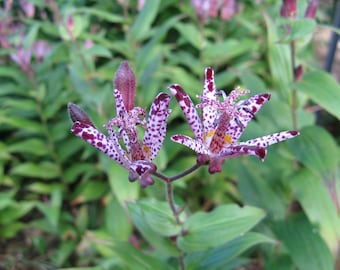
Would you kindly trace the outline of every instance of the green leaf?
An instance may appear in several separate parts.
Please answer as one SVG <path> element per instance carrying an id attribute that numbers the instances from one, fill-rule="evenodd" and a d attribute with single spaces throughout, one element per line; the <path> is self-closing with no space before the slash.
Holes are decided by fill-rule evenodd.
<path id="1" fill-rule="evenodd" d="M 139 13 L 131 28 L 130 32 L 130 36 L 133 41 L 140 41 L 149 31 L 152 23 L 156 17 L 159 8 L 160 0 L 150 0 L 145 2 L 145 4 L 142 9 Z"/>
<path id="2" fill-rule="evenodd" d="M 181 34 L 182 38 L 186 39 L 192 46 L 199 50 L 201 50 L 205 43 L 204 38 L 203 40 L 202 32 L 196 27 L 198 26 L 190 23 L 184 23 L 178 22 L 175 26 L 175 27 Z"/>
<path id="3" fill-rule="evenodd" d="M 176 235 L 180 232 L 181 228 L 176 222 L 174 218 L 171 210 L 168 203 L 154 200 L 141 200 L 134 204 L 129 202 L 129 209 L 133 207 L 139 207 L 145 219 L 148 224 L 154 231 L 160 235 L 165 236 L 172 236 Z"/>
<path id="4" fill-rule="evenodd" d="M 129 202 L 128 206 L 129 212 L 133 221 L 133 224 L 136 226 L 138 230 L 149 243 L 151 245 L 155 247 L 155 249 L 161 252 L 170 256 L 178 256 L 178 252 L 169 238 L 160 236 L 160 235 L 155 233 L 151 227 L 146 221 L 144 215 L 144 214 L 141 209 L 137 204 L 132 204 L 132 206 Z"/>
<path id="5" fill-rule="evenodd" d="M 1 191 L 0 202 L 0 211 L 4 209 L 14 203 L 15 199 L 14 197 L 17 192 L 17 190 L 13 189 L 12 190 L 6 191 Z"/>
<path id="6" fill-rule="evenodd" d="M 115 240 L 109 237 L 101 232 L 95 232 L 90 235 L 89 239 L 95 247 L 102 255 L 111 259 L 115 259 L 115 266 L 120 267 L 116 269 L 129 269 L 148 270 L 152 270 L 156 269 L 163 270 L 173 269 L 165 259 L 161 260 L 162 256 L 157 257 L 152 255 L 152 252 L 145 253 L 138 249 L 134 247 L 129 243 Z"/>
<path id="7" fill-rule="evenodd" d="M 306 72 L 304 75 L 303 80 L 295 84 L 296 88 L 300 91 L 307 95 L 312 101 L 318 104 L 331 114 L 340 119 L 340 108 L 339 104 L 340 96 L 340 86 L 338 82 L 329 74 L 323 71 L 319 70 L 317 71 Z"/>
<path id="8" fill-rule="evenodd" d="M 124 262 L 125 267 L 122 269 L 128 269 L 151 270 L 156 270 L 154 269 L 164 270 L 173 269 L 169 264 L 159 258 L 154 257 L 143 252 L 135 248 L 129 243 L 117 243 L 119 242 L 113 244 L 113 249 L 117 254 Z"/>
<path id="9" fill-rule="evenodd" d="M 237 171 L 237 177 L 239 180 L 238 184 L 238 188 L 242 198 L 246 204 L 248 204 L 263 208 L 275 219 L 279 219 L 284 217 L 286 213 L 286 208 L 284 198 L 275 187 L 265 176 L 258 168 L 259 164 L 257 160 L 251 161 L 251 160 L 244 164 L 243 162 L 239 164 Z"/>
<path id="10" fill-rule="evenodd" d="M 263 235 L 256 233 L 249 232 L 244 235 L 233 240 L 225 244 L 203 252 L 198 252 L 190 253 L 185 257 L 185 261 L 188 269 L 202 270 L 207 269 L 225 269 L 231 261 L 248 249 L 255 245 L 262 243 L 273 243 L 274 241 Z"/>
<path id="11" fill-rule="evenodd" d="M 315 20 L 307 19 L 303 18 L 305 19 L 291 20 L 287 20 L 281 27 L 283 31 L 283 42 L 289 42 L 303 38 L 309 38 L 312 34 L 315 29 L 316 25 L 316 24 Z M 287 32 L 287 25 L 289 30 Z"/>
<path id="12" fill-rule="evenodd" d="M 337 251 L 340 238 L 340 220 L 335 206 L 325 185 L 310 171 L 306 169 L 302 169 L 290 179 L 289 184 L 295 196 L 301 204 L 306 214 L 311 222 L 319 226 L 320 233 L 325 240 L 333 254 L 335 255 Z"/>
<path id="13" fill-rule="evenodd" d="M 13 128 L 16 128 L 27 131 L 38 133 L 40 134 L 43 133 L 43 128 L 41 124 L 35 121 L 27 119 L 21 118 L 23 117 L 19 117 L 4 115 L 0 115 L 0 124 L 3 125 L 5 124 L 8 125 Z"/>
<path id="14" fill-rule="evenodd" d="M 124 17 L 113 13 L 114 12 L 109 12 L 94 8 L 94 7 L 89 8 L 85 7 L 80 7 L 71 12 L 74 14 L 79 13 L 83 13 L 96 16 L 99 18 L 112 23 L 119 23 L 124 21 Z"/>
<path id="15" fill-rule="evenodd" d="M 257 224 L 265 215 L 264 211 L 258 208 L 252 207 L 250 206 L 240 207 L 236 205 L 221 205 L 209 213 L 198 212 L 192 215 L 184 224 L 184 229 L 188 233 L 178 238 L 178 244 L 180 248 L 187 252 L 202 251 L 218 246 L 241 236 Z"/>
<path id="16" fill-rule="evenodd" d="M 234 39 L 228 39 L 222 42 L 206 44 L 208 45 L 203 49 L 202 53 L 203 61 L 207 65 L 210 63 L 215 63 L 215 65 L 225 64 L 232 59 L 240 55 L 247 53 L 252 50 L 254 50 L 254 44 L 253 40 L 245 39 L 241 41 Z"/>
<path id="17" fill-rule="evenodd" d="M 264 82 L 260 77 L 253 73 L 248 70 L 244 69 L 246 70 L 241 70 L 239 71 L 239 75 L 243 85 L 248 89 L 251 91 L 251 95 L 262 93 L 266 93 L 268 91 L 266 86 Z"/>
<path id="18" fill-rule="evenodd" d="M 106 230 L 107 230 L 112 238 L 123 241 L 128 241 L 132 233 L 133 228 L 131 223 L 127 215 L 127 214 L 122 206 L 115 197 L 112 196 L 108 202 L 105 206 L 104 213 L 104 221 Z"/>
<path id="19" fill-rule="evenodd" d="M 95 44 L 90 48 L 86 49 L 83 50 L 83 52 L 86 56 L 87 57 L 102 57 L 111 58 L 112 56 L 111 52 L 105 47 L 101 45 Z"/>
<path id="20" fill-rule="evenodd" d="M 55 178 L 59 176 L 59 169 L 57 165 L 51 162 L 42 162 L 38 164 L 28 162 L 21 164 L 17 165 L 11 169 L 10 174 L 23 176 L 28 177 L 33 177 L 45 179 L 51 179 Z"/>
<path id="21" fill-rule="evenodd" d="M 291 86 L 291 82 L 293 81 L 292 74 L 290 56 L 290 50 L 288 44 L 281 44 L 277 42 L 278 38 L 275 24 L 268 15 L 264 15 L 265 20 L 267 29 L 267 35 L 268 57 L 271 75 L 276 87 L 280 90 L 281 96 L 288 100 L 292 89 Z"/>
<path id="22" fill-rule="evenodd" d="M 72 203 L 76 204 L 80 204 L 85 202 L 89 202 L 100 198 L 109 191 L 108 185 L 106 182 L 92 181 L 87 181 L 89 182 L 84 182 L 78 185 L 76 189 L 74 197 L 75 197 L 72 201 Z"/>
<path id="23" fill-rule="evenodd" d="M 62 197 L 62 192 L 60 188 L 53 190 L 52 195 L 51 193 L 50 201 L 49 203 L 45 203 L 39 202 L 37 204 L 38 209 L 44 214 L 48 222 L 49 226 L 49 230 L 56 232 L 57 232 L 59 225 L 59 219 L 61 211 Z"/>
<path id="24" fill-rule="evenodd" d="M 50 194 L 56 189 L 62 188 L 61 187 L 62 183 L 53 183 L 53 184 L 49 182 L 45 183 L 39 182 L 35 182 L 27 186 L 27 190 L 28 190 L 31 192 L 43 194 Z"/>
<path id="25" fill-rule="evenodd" d="M 35 203 L 33 202 L 13 202 L 12 204 L 0 211 L 0 222 L 1 224 L 5 224 L 7 225 L 15 221 L 30 212 L 35 205 Z"/>
<path id="26" fill-rule="evenodd" d="M 299 214 L 292 217 L 287 221 L 283 221 L 277 224 L 275 230 L 281 240 L 286 247 L 288 252 L 297 266 L 301 270 L 327 270 L 334 269 L 333 259 L 326 244 L 317 232 L 317 229 L 313 228 L 305 216 L 301 214 Z"/>
<path id="27" fill-rule="evenodd" d="M 316 126 L 311 126 L 302 128 L 300 136 L 294 139 L 287 142 L 292 151 L 300 162 L 302 163 L 312 171 L 318 175 L 320 175 L 324 181 L 329 181 L 334 180 L 337 171 L 337 167 L 339 162 L 338 150 L 337 145 L 332 136 L 324 129 L 320 127 Z"/>
<path id="28" fill-rule="evenodd" d="M 59 266 L 63 265 L 69 256 L 74 252 L 76 248 L 78 243 L 73 239 L 68 239 L 68 241 L 62 241 L 60 245 L 56 250 L 53 255 L 52 258 L 55 265 Z"/>
<path id="29" fill-rule="evenodd" d="M 15 237 L 19 231 L 23 229 L 23 228 L 27 225 L 21 222 L 14 222 L 7 226 L 2 226 L 1 230 L 0 231 L 0 237 L 3 238 L 8 238 Z"/>
<path id="30" fill-rule="evenodd" d="M 3 65 L 1 66 L 0 67 L 0 77 L 3 77 L 12 79 L 15 81 L 21 86 L 25 85 L 27 82 L 26 76 L 23 76 L 23 74 L 18 68 L 9 66 L 7 65 Z M 22 90 L 22 88 L 21 87 L 17 87 L 20 88 L 17 90 Z"/>
<path id="31" fill-rule="evenodd" d="M 112 191 L 115 195 L 121 205 L 125 205 L 126 201 L 132 201 L 136 200 L 139 196 L 140 186 L 138 182 L 131 183 L 128 179 L 128 174 L 127 170 L 112 162 L 113 161 L 105 156 L 101 155 L 100 158 L 104 168 L 108 175 L 109 179 L 109 183 Z"/>
<path id="32" fill-rule="evenodd" d="M 8 146 L 7 150 L 12 153 L 25 153 L 39 156 L 43 156 L 48 154 L 48 150 L 46 144 L 43 140 L 35 138 L 30 138 L 16 143 L 12 143 L 12 144 Z"/>

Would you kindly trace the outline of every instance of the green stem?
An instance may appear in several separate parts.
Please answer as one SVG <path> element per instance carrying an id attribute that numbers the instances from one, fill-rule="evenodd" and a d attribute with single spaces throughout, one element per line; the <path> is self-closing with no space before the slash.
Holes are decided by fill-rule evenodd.
<path id="1" fill-rule="evenodd" d="M 174 199 L 173 193 L 172 182 L 169 182 L 165 183 L 166 187 L 167 199 L 173 215 L 177 224 L 180 226 L 184 225 L 183 224 L 180 219 L 179 217 L 180 211 L 179 212 L 176 208 L 176 205 Z M 176 244 L 176 249 L 177 249 L 179 253 L 178 258 L 179 266 L 181 270 L 185 270 L 186 269 L 184 261 L 184 256 L 183 251 L 177 246 L 177 242 Z M 181 232 L 181 236 L 183 233 L 184 232 Z"/>
<path id="2" fill-rule="evenodd" d="M 291 109 L 292 117 L 292 121 L 293 129 L 296 130 L 297 130 L 298 127 L 297 122 L 297 112 L 296 114 L 297 108 L 297 91 L 294 87 L 292 94 Z M 295 80 L 295 43 L 296 42 L 292 41 L 290 43 L 291 62 L 291 68 L 292 72 L 293 80 Z"/>
<path id="3" fill-rule="evenodd" d="M 171 210 L 176 223 L 177 224 L 178 224 L 181 228 L 183 224 L 179 217 L 179 216 L 181 212 L 178 208 L 177 210 L 176 204 L 174 200 L 172 182 L 185 176 L 189 174 L 198 169 L 201 165 L 201 164 L 196 163 L 195 165 L 179 174 L 176 175 L 171 177 L 168 177 L 160 173 L 156 172 L 153 173 L 153 175 L 159 178 L 164 181 L 166 186 L 166 190 L 167 200 L 169 204 Z M 178 258 L 179 266 L 181 270 L 185 270 L 186 269 L 184 261 L 184 254 L 182 250 L 176 245 L 176 249 L 177 249 L 179 253 Z M 180 235 L 184 235 L 184 231 L 182 229 Z"/>

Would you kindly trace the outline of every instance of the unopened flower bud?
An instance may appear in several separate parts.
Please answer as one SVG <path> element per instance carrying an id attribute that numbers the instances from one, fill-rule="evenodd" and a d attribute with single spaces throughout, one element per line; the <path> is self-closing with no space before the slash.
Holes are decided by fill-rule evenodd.
<path id="1" fill-rule="evenodd" d="M 70 32 L 73 33 L 74 27 L 74 19 L 72 15 L 69 15 L 67 19 L 67 27 Z"/>
<path id="2" fill-rule="evenodd" d="M 234 0 L 224 0 L 224 1 L 221 8 L 221 17 L 222 19 L 227 21 L 231 19 L 236 12 L 237 8 L 236 1 Z"/>
<path id="3" fill-rule="evenodd" d="M 28 18 L 32 18 L 34 17 L 35 9 L 34 4 L 25 0 L 21 0 L 20 3 L 20 5 L 25 14 Z"/>
<path id="4" fill-rule="evenodd" d="M 135 76 L 127 61 L 123 61 L 120 65 L 120 66 L 115 76 L 114 81 L 114 88 L 118 90 L 121 93 L 123 100 L 124 105 L 126 110 L 129 111 L 133 109 L 134 108 L 134 104 L 136 91 Z"/>
<path id="5" fill-rule="evenodd" d="M 85 112 L 81 110 L 78 106 L 72 103 L 68 103 L 68 110 L 70 118 L 71 119 L 73 123 L 78 122 L 90 125 L 94 127 L 93 123 L 92 122 Z"/>
<path id="6" fill-rule="evenodd" d="M 301 81 L 303 77 L 303 69 L 302 65 L 298 65 L 298 66 L 294 68 L 294 80 L 297 81 Z"/>
<path id="7" fill-rule="evenodd" d="M 283 0 L 282 7 L 281 5 L 280 15 L 283 17 L 290 18 L 295 17 L 297 9 L 296 6 L 296 0 Z"/>
<path id="8" fill-rule="evenodd" d="M 308 5 L 304 16 L 306 18 L 314 19 L 317 11 L 318 5 L 318 0 L 311 0 Z"/>

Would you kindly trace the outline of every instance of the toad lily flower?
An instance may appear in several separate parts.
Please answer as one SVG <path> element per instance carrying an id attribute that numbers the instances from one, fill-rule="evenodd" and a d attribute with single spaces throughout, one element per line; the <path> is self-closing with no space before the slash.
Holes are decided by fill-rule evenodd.
<path id="1" fill-rule="evenodd" d="M 149 114 L 148 121 L 145 120 L 145 110 L 139 107 L 134 107 L 135 85 L 134 75 L 127 62 L 123 62 L 120 67 L 116 75 L 115 82 L 114 96 L 116 101 L 116 106 L 117 116 L 109 121 L 104 127 L 108 132 L 109 136 L 106 136 L 97 129 L 87 115 L 77 106 L 71 103 L 68 106 L 70 117 L 73 122 L 71 131 L 76 135 L 104 153 L 123 167 L 129 171 L 129 181 L 140 180 L 140 186 L 145 187 L 154 183 L 150 175 L 158 169 L 152 162 L 162 146 L 166 133 L 166 124 L 170 111 L 168 108 L 170 100 L 170 96 L 165 93 L 158 94 L 152 103 Z M 138 135 L 137 124 L 146 127 L 143 141 L 139 142 Z M 125 148 L 121 146 L 120 141 L 124 142 Z"/>
<path id="2" fill-rule="evenodd" d="M 192 101 L 187 93 L 177 84 L 170 85 L 169 89 L 177 100 L 196 138 L 194 139 L 184 135 L 175 135 L 171 137 L 173 141 L 184 145 L 190 148 L 198 154 L 197 162 L 203 164 L 210 161 L 209 168 L 210 173 L 220 172 L 225 159 L 242 155 L 254 155 L 263 161 L 267 152 L 266 147 L 279 142 L 299 135 L 298 131 L 286 131 L 272 134 L 243 142 L 237 142 L 247 125 L 264 104 L 269 100 L 271 94 L 262 94 L 254 95 L 247 100 L 235 101 L 240 97 L 248 93 L 248 90 L 234 89 L 228 97 L 223 91 L 216 92 L 213 69 L 209 67 L 205 71 L 205 81 L 203 90 L 203 94 L 200 98 L 202 102 L 195 106 L 202 109 L 201 119 Z M 222 95 L 223 101 L 218 100 L 218 94 Z"/>

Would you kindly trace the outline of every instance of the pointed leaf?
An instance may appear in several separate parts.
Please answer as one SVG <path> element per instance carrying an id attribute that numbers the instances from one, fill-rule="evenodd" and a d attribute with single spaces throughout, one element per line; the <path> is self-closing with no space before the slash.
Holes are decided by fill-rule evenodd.
<path id="1" fill-rule="evenodd" d="M 57 165 L 51 162 L 42 162 L 38 164 L 32 163 L 26 162 L 28 163 L 23 163 L 16 166 L 12 168 L 10 172 L 11 174 L 23 176 L 28 177 L 33 177 L 45 179 L 51 179 L 59 176 L 60 171 Z"/>
<path id="2" fill-rule="evenodd" d="M 150 29 L 151 25 L 155 18 L 157 14 L 159 8 L 160 0 L 150 0 L 145 2 L 145 4 L 139 14 L 131 28 L 130 32 L 130 36 L 133 41 L 137 41 L 141 40 Z"/>
<path id="3" fill-rule="evenodd" d="M 318 104 L 324 108 L 328 112 L 340 119 L 340 108 L 339 104 L 340 96 L 340 86 L 338 82 L 329 74 L 323 71 L 316 71 L 306 72 L 301 82 L 296 83 L 297 89 L 305 94 L 314 102 Z"/>
<path id="4" fill-rule="evenodd" d="M 276 232 L 279 236 L 280 239 L 286 247 L 288 252 L 297 266 L 301 270 L 327 270 L 334 269 L 333 259 L 326 244 L 317 232 L 316 228 L 313 228 L 305 216 L 301 214 L 292 217 L 287 221 L 283 221 L 276 226 Z"/>
<path id="5" fill-rule="evenodd" d="M 225 269 L 232 260 L 251 247 L 258 244 L 263 243 L 269 243 L 274 241 L 263 235 L 257 233 L 249 232 L 244 235 L 233 240 L 225 244 L 209 250 L 202 252 L 189 253 L 185 258 L 186 264 L 188 269 L 202 270 L 207 269 Z"/>
<path id="6" fill-rule="evenodd" d="M 301 204 L 310 221 L 318 225 L 321 234 L 327 243 L 333 254 L 336 254 L 340 237 L 340 219 L 337 213 L 337 210 L 325 185 L 310 171 L 306 169 L 303 169 L 292 177 L 289 182 L 289 184 L 294 194 Z"/>
<path id="7" fill-rule="evenodd" d="M 149 243 L 151 245 L 155 247 L 155 249 L 165 254 L 172 256 L 178 256 L 178 252 L 168 237 L 163 237 L 156 233 L 154 231 L 151 227 L 146 221 L 143 213 L 141 209 L 138 205 L 133 203 L 131 205 L 129 202 L 128 206 L 129 212 L 133 221 L 134 225 L 136 226 L 138 230 Z"/>
<path id="8" fill-rule="evenodd" d="M 315 173 L 321 176 L 326 181 L 334 180 L 337 169 L 339 156 L 337 150 L 337 145 L 333 138 L 327 131 L 320 127 L 314 126 L 310 126 L 302 129 L 301 131 L 301 135 L 293 140 L 289 141 L 288 144 L 298 160 Z"/>
<path id="9" fill-rule="evenodd" d="M 199 251 L 203 251 L 228 242 L 244 234 L 257 224 L 265 215 L 264 211 L 258 208 L 247 206 L 242 208 L 236 205 L 222 205 L 208 213 L 198 212 L 192 215 L 184 224 L 184 229 L 188 233 L 178 238 L 178 244 L 180 248 L 188 252 Z"/>
<path id="10" fill-rule="evenodd" d="M 168 203 L 154 200 L 143 200 L 136 203 L 135 202 L 135 206 L 131 203 L 129 204 L 129 208 L 133 207 L 138 207 L 144 216 L 145 220 L 150 226 L 154 231 L 161 235 L 166 236 L 172 236 L 177 235 L 180 231 L 180 226 L 176 223 Z"/>

